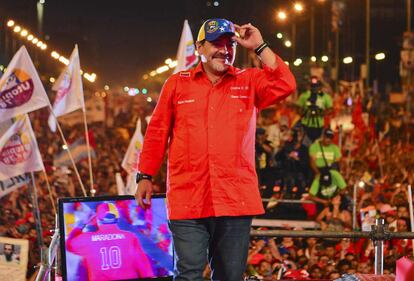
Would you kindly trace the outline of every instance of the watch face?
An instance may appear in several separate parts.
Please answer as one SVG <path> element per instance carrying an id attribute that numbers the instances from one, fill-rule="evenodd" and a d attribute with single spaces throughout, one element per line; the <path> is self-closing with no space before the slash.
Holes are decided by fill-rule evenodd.
<path id="1" fill-rule="evenodd" d="M 152 176 L 146 174 L 140 173 L 138 173 L 136 177 L 136 183 L 137 183 L 143 179 L 146 179 L 151 180 L 152 178 Z"/>

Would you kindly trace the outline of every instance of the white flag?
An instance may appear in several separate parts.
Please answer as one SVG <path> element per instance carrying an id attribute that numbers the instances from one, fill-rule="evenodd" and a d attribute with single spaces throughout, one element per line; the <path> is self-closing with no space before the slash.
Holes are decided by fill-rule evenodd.
<path id="1" fill-rule="evenodd" d="M 115 173 L 116 182 L 118 195 L 125 195 L 125 185 L 123 181 L 120 173 Z"/>
<path id="2" fill-rule="evenodd" d="M 19 116 L 13 124 L 0 138 L 0 180 L 8 179 L 25 173 L 44 170 L 43 164 L 35 136 L 33 132 L 29 118 L 27 114 Z"/>
<path id="3" fill-rule="evenodd" d="M 85 108 L 84 101 L 84 96 L 83 89 L 82 80 L 80 72 L 80 62 L 78 48 L 76 44 L 74 49 L 69 60 L 69 64 L 65 68 L 56 81 L 52 89 L 57 92 L 55 100 L 53 106 L 53 111 L 56 117 L 69 113 L 77 109 L 81 108 Z M 51 114 L 48 121 L 49 126 L 54 133 L 56 130 L 56 121 L 53 115 Z"/>
<path id="4" fill-rule="evenodd" d="M 6 71 L 0 80 L 0 122 L 4 121 L 49 105 L 49 101 L 47 95 L 30 57 L 25 47 L 23 45 L 14 56 L 8 66 Z"/>
<path id="5" fill-rule="evenodd" d="M 180 71 L 187 70 L 198 62 L 198 58 L 195 53 L 195 47 L 193 38 L 190 27 L 187 20 L 185 20 L 177 53 L 177 65 L 174 70 L 174 74 Z"/>
<path id="6" fill-rule="evenodd" d="M 125 188 L 125 194 L 128 195 L 133 195 L 135 194 L 137 189 L 137 185 L 136 180 L 137 172 L 133 172 L 129 174 L 128 174 L 127 178 L 127 182 Z"/>
<path id="7" fill-rule="evenodd" d="M 143 143 L 143 136 L 141 132 L 141 121 L 142 120 L 138 119 L 136 129 L 133 136 L 131 140 L 128 148 L 121 165 L 126 171 L 130 174 L 137 171 L 139 157 L 140 155 Z"/>
<path id="8" fill-rule="evenodd" d="M 30 177 L 28 177 L 24 175 L 18 175 L 20 176 L 15 176 L 11 178 L 4 180 L 0 180 L 0 198 L 1 198 L 10 193 L 25 185 L 29 182 L 30 182 Z"/>

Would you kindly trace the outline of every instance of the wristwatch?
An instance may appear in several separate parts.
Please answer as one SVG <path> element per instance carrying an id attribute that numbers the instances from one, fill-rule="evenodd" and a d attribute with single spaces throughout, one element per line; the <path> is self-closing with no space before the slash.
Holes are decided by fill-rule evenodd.
<path id="1" fill-rule="evenodd" d="M 146 179 L 151 181 L 152 180 L 152 176 L 147 174 L 138 172 L 136 176 L 136 183 L 138 184 L 141 180 Z"/>

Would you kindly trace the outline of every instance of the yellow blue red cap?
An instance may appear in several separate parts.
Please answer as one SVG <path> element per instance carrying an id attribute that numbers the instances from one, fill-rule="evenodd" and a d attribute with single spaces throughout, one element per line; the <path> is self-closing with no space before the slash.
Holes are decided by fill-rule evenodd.
<path id="1" fill-rule="evenodd" d="M 215 40 L 221 36 L 224 35 L 228 35 L 232 36 L 235 35 L 235 29 L 234 25 L 231 21 L 224 19 L 209 19 L 204 22 L 199 31 L 197 39 L 198 42 L 205 40 L 209 41 L 210 42 Z"/>

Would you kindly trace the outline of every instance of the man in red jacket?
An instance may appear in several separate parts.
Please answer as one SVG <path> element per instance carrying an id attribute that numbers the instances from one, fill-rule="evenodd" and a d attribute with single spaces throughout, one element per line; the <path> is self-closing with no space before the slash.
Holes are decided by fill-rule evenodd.
<path id="1" fill-rule="evenodd" d="M 239 281 L 245 269 L 252 216 L 264 213 L 258 187 L 257 176 L 255 170 L 255 137 L 256 117 L 258 110 L 266 107 L 284 99 L 295 90 L 295 80 L 288 67 L 265 43 L 259 30 L 249 23 L 240 26 L 224 19 L 209 19 L 201 26 L 196 43 L 201 62 L 195 69 L 174 74 L 166 81 L 147 129 L 139 162 L 138 187 L 135 195 L 138 202 L 144 208 L 150 204 L 152 189 L 151 179 L 157 172 L 163 160 L 164 154 L 168 147 L 167 201 L 169 220 L 174 242 L 176 257 L 175 280 L 203 280 L 202 275 L 207 256 L 212 272 L 212 280 Z M 232 66 L 237 44 L 250 50 L 254 50 L 263 63 L 265 69 L 247 69 L 241 70 Z"/>

